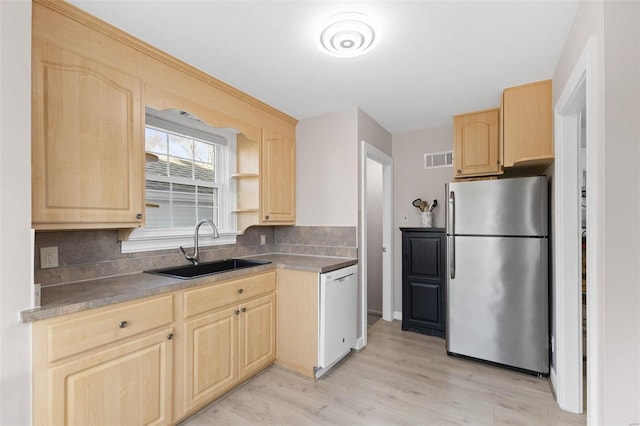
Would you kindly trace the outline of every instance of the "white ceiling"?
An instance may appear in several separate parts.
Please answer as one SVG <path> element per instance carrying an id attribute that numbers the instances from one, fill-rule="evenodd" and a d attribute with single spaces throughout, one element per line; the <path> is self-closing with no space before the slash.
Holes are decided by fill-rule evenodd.
<path id="1" fill-rule="evenodd" d="M 118 1 L 70 0 L 77 6 L 298 119 L 302 119 L 358 106 L 392 134 L 450 124 L 454 114 L 499 106 L 501 90 L 505 87 L 551 78 L 578 6 L 578 1 L 547 0 L 543 1 L 454 1 L 380 1 L 358 2 L 301 1 L 125 0 Z M 322 21 L 335 14 L 348 11 L 366 12 L 378 29 L 379 41 L 374 50 L 360 57 L 340 59 L 322 54 L 315 45 Z"/>

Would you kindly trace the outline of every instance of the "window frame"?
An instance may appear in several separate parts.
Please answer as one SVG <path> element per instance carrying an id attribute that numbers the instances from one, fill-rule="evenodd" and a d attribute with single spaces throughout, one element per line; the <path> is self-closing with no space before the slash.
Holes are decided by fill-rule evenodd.
<path id="1" fill-rule="evenodd" d="M 236 215 L 232 212 L 235 208 L 234 196 L 235 192 L 235 183 L 230 176 L 235 173 L 236 131 L 228 129 L 218 129 L 211 128 L 211 134 L 226 139 L 226 146 L 221 144 L 221 148 L 217 149 L 220 157 L 216 161 L 216 183 L 213 187 L 218 187 L 218 214 L 220 223 L 216 223 L 219 233 L 219 238 L 214 239 L 211 231 L 206 226 L 201 229 L 199 235 L 199 243 L 200 247 L 223 245 L 236 243 L 238 234 Z M 133 230 L 127 240 L 121 241 L 121 253 L 127 253 L 160 250 L 177 249 L 181 246 L 193 248 L 195 224 L 194 226 L 186 227 L 151 228 L 142 227 Z M 180 132 L 172 128 L 164 128 L 156 123 L 154 124 L 145 123 L 145 131 L 147 127 L 197 140 L 203 139 L 196 135 L 189 135 L 187 131 Z M 147 179 L 163 181 L 163 176 L 148 174 L 145 169 L 145 186 L 144 193 L 146 199 L 146 185 Z M 198 128 L 196 132 L 202 132 Z"/>

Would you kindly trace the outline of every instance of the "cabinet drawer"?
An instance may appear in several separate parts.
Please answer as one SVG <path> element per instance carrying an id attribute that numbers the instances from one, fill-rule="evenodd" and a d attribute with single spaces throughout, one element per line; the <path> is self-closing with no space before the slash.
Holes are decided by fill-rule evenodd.
<path id="1" fill-rule="evenodd" d="M 275 271 L 266 273 L 214 284 L 203 288 L 199 288 L 185 292 L 184 297 L 184 310 L 185 318 L 239 302 L 268 292 L 275 291 Z"/>
<path id="2" fill-rule="evenodd" d="M 110 307 L 99 312 L 75 316 L 71 319 L 61 321 L 49 324 L 47 332 L 49 337 L 49 362 L 51 362 L 138 334 L 173 322 L 173 294 L 156 298 L 137 302 L 120 307 Z"/>

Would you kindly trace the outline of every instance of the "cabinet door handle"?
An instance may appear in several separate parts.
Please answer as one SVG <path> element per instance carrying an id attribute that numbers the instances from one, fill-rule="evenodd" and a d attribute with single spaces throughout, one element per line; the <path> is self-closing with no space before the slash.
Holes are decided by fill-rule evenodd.
<path id="1" fill-rule="evenodd" d="M 124 321 L 120 321 L 119 324 L 119 328 L 126 328 L 128 326 L 128 322 L 126 320 Z"/>
<path id="2" fill-rule="evenodd" d="M 236 314 L 234 315 L 239 315 L 240 311 L 241 310 L 236 309 L 234 313 Z"/>
<path id="3" fill-rule="evenodd" d="M 269 220 L 269 215 L 266 215 L 265 218 L 265 220 Z"/>
<path id="4" fill-rule="evenodd" d="M 243 293 L 243 289 L 241 288 L 237 290 L 239 294 L 242 294 Z"/>
<path id="5" fill-rule="evenodd" d="M 174 336 L 174 333 L 170 333 L 167 335 L 167 339 L 169 340 L 173 340 Z"/>
<path id="6" fill-rule="evenodd" d="M 245 307 L 244 306 L 241 310 L 243 313 L 247 311 L 247 308 Z"/>
<path id="7" fill-rule="evenodd" d="M 143 215 L 141 213 L 137 213 L 136 215 L 136 219 L 139 220 L 143 218 Z"/>

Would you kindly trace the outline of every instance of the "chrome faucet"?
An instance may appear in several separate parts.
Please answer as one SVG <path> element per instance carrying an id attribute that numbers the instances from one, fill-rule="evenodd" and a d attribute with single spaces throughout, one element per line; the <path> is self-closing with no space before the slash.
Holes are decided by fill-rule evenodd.
<path id="1" fill-rule="evenodd" d="M 219 238 L 219 233 L 217 228 L 215 224 L 210 220 L 206 219 L 201 221 L 196 225 L 194 235 L 194 251 L 193 255 L 188 255 L 185 250 L 182 246 L 179 247 L 186 259 L 193 263 L 193 265 L 199 265 L 199 255 L 198 251 L 199 247 L 198 239 L 199 229 L 202 225 L 206 223 L 210 225 L 213 231 L 213 238 Z"/>

